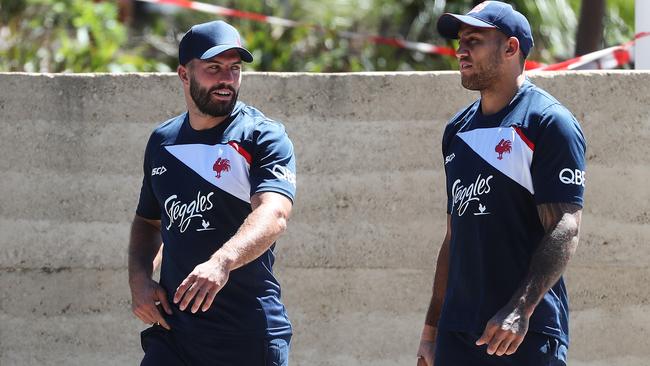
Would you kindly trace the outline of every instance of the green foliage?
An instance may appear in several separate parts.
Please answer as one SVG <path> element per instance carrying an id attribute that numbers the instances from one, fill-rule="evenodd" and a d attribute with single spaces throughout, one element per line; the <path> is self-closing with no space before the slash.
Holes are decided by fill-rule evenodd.
<path id="1" fill-rule="evenodd" d="M 575 35 L 577 30 L 579 13 L 577 12 L 576 5 L 579 5 L 579 1 L 559 0 L 538 0 L 536 1 L 513 1 L 514 6 L 527 17 L 531 25 L 535 42 L 535 46 L 529 58 L 535 60 L 547 63 L 552 63 L 558 60 L 567 59 L 573 57 L 575 46 Z"/>
<path id="2" fill-rule="evenodd" d="M 0 0 L 1 13 L 4 26 L 0 32 L 0 71 L 55 72 L 84 72 L 156 70 L 157 69 L 168 70 L 167 65 L 154 61 L 146 61 L 139 56 L 121 51 L 121 47 L 126 41 L 127 29 L 117 21 L 117 7 L 111 2 L 95 2 L 84 0 Z"/>
<path id="3" fill-rule="evenodd" d="M 224 18 L 239 30 L 256 60 L 246 69 L 263 71 L 336 72 L 375 71 L 446 70 L 458 67 L 455 58 L 418 52 L 370 42 L 366 37 L 342 37 L 339 32 L 350 32 L 455 47 L 455 42 L 442 39 L 436 32 L 436 21 L 443 12 L 466 13 L 475 1 L 466 0 L 201 0 L 207 3 L 304 22 L 304 26 L 290 28 L 237 18 Z M 169 71 L 176 69 L 178 41 L 191 25 L 222 17 L 193 10 L 139 3 L 144 12 L 128 27 L 117 21 L 117 9 L 114 1 L 70 0 L 0 0 L 0 71 L 81 72 Z M 511 0 L 511 4 L 527 16 L 532 26 L 536 44 L 530 59 L 549 64 L 573 56 L 579 11 L 583 0 Z M 607 0 L 604 47 L 620 44 L 633 38 L 634 0 Z"/>
<path id="4" fill-rule="evenodd" d="M 607 0 L 608 5 L 607 12 L 604 24 L 604 29 L 605 47 L 617 45 L 632 40 L 634 36 L 634 11 L 635 9 L 634 0 Z"/>
<path id="5" fill-rule="evenodd" d="M 521 0 L 511 2 L 528 18 L 533 29 L 534 38 L 536 43 L 531 58 L 547 63 L 551 63 L 561 60 L 572 58 L 575 50 L 575 37 L 577 30 L 580 11 L 580 5 L 589 1 L 577 0 Z M 634 0 L 607 0 L 607 7 L 604 22 L 604 41 L 603 48 L 618 45 L 633 39 L 634 9 Z"/>

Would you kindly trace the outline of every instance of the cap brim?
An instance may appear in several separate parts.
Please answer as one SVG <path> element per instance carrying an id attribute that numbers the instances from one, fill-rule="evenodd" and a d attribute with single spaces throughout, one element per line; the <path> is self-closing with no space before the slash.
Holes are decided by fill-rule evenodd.
<path id="1" fill-rule="evenodd" d="M 224 52 L 232 49 L 236 49 L 239 53 L 242 61 L 249 63 L 253 61 L 253 57 L 251 53 L 243 47 L 231 45 L 220 45 L 211 48 L 206 51 L 201 55 L 200 59 L 204 60 L 209 59 Z"/>
<path id="2" fill-rule="evenodd" d="M 448 13 L 444 13 L 438 20 L 437 25 L 437 29 L 440 35 L 449 39 L 458 39 L 458 32 L 462 24 L 464 24 L 475 27 L 484 28 L 496 28 L 495 26 L 471 16 Z"/>

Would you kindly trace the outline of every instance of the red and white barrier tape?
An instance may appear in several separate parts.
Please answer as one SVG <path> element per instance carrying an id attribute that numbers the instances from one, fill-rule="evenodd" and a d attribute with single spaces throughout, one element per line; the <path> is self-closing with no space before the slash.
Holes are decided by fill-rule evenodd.
<path id="1" fill-rule="evenodd" d="M 546 65 L 530 60 L 526 60 L 526 69 L 538 71 L 571 70 L 602 69 L 612 69 L 629 63 L 633 58 L 633 49 L 635 41 L 642 37 L 650 36 L 650 31 L 636 34 L 635 39 L 622 45 L 612 47 L 551 65 Z M 228 8 L 216 5 L 186 0 L 136 0 L 139 1 L 164 5 L 171 5 L 224 16 L 239 18 L 288 27 L 295 27 L 302 26 L 317 29 L 324 29 L 320 26 L 282 18 Z M 376 44 L 382 44 L 429 54 L 433 54 L 449 56 L 455 56 L 455 49 L 419 42 L 412 42 L 397 38 L 390 38 L 353 32 L 337 31 L 338 36 L 350 39 L 363 39 Z"/>
<path id="2" fill-rule="evenodd" d="M 650 36 L 650 32 L 644 32 L 636 34 L 633 40 L 620 45 L 611 47 L 551 65 L 542 66 L 533 70 L 538 71 L 577 70 L 612 69 L 628 64 L 633 60 L 634 54 L 634 45 L 637 40 L 641 38 Z"/>
<path id="3" fill-rule="evenodd" d="M 242 11 L 210 4 L 185 0 L 138 0 L 138 1 L 182 7 L 219 15 L 241 18 L 276 25 L 288 27 L 295 27 L 302 26 L 317 29 L 323 29 L 320 26 L 304 23 L 297 22 L 292 20 L 255 13 Z M 343 38 L 356 39 L 363 39 L 377 44 L 381 44 L 432 54 L 455 56 L 455 49 L 448 47 L 442 47 L 420 42 L 413 42 L 395 38 L 390 38 L 353 32 L 341 31 L 336 33 Z"/>

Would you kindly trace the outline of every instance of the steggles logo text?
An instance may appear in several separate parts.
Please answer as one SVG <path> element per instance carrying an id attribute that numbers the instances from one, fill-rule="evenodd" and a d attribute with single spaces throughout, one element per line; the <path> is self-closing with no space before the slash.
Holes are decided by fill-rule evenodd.
<path id="1" fill-rule="evenodd" d="M 213 204 L 210 200 L 214 192 L 204 195 L 199 191 L 195 200 L 189 203 L 182 203 L 177 199 L 177 195 L 172 195 L 165 200 L 165 210 L 169 218 L 169 224 L 166 228 L 168 231 L 173 224 L 177 224 L 178 228 L 181 233 L 185 232 L 190 223 L 193 218 L 201 218 L 203 217 L 201 213 L 209 210 L 213 208 Z"/>
<path id="2" fill-rule="evenodd" d="M 452 195 L 453 199 L 452 206 L 452 210 L 457 207 L 458 216 L 462 216 L 465 212 L 470 202 L 475 201 L 480 201 L 478 196 L 489 193 L 491 189 L 489 183 L 493 176 L 491 175 L 486 178 L 482 178 L 480 174 L 477 177 L 475 182 L 466 187 L 461 184 L 461 180 L 457 179 L 453 184 L 452 189 Z"/>

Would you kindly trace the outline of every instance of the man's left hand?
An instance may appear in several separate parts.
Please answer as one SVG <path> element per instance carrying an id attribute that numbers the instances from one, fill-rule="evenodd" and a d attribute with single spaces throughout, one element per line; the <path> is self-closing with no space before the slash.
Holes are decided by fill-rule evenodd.
<path id="1" fill-rule="evenodd" d="M 194 301 L 190 311 L 195 314 L 201 308 L 204 312 L 208 310 L 217 294 L 225 285 L 228 280 L 230 271 L 227 265 L 223 261 L 218 261 L 213 258 L 196 266 L 192 272 L 186 277 L 177 289 L 173 299 L 174 303 L 179 305 L 180 310 L 183 312 L 194 298 Z"/>
<path id="2" fill-rule="evenodd" d="M 477 346 L 488 344 L 487 353 L 491 355 L 495 354 L 498 356 L 514 354 L 523 341 L 528 329 L 529 316 L 521 309 L 508 304 L 489 320 L 482 335 L 476 342 Z"/>

